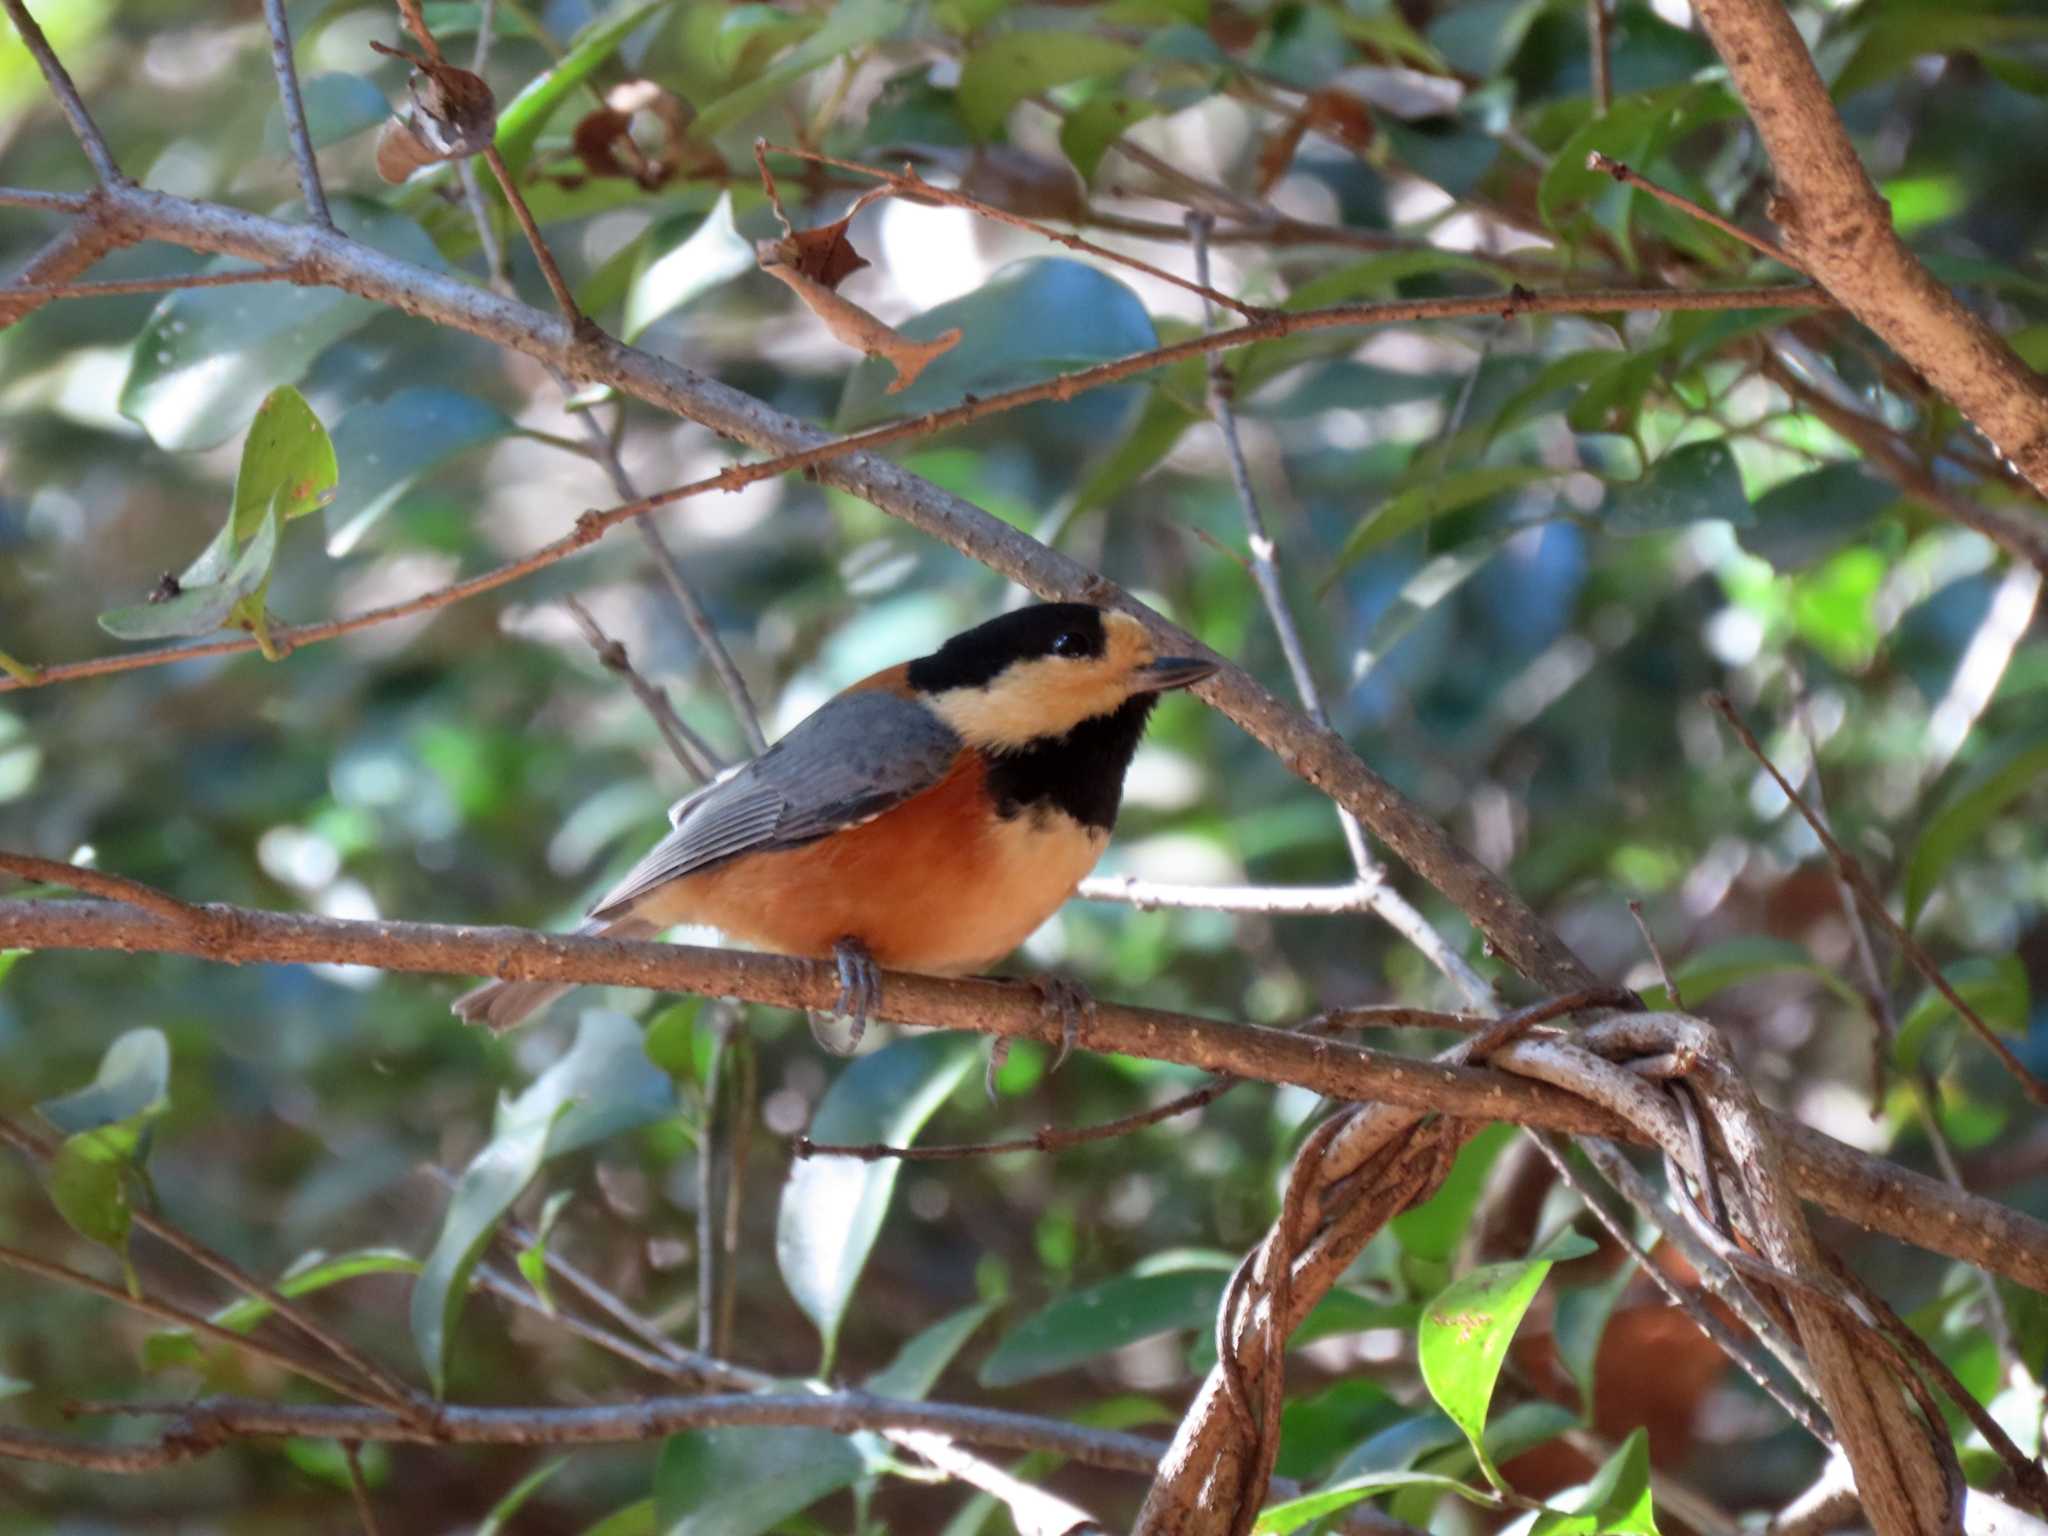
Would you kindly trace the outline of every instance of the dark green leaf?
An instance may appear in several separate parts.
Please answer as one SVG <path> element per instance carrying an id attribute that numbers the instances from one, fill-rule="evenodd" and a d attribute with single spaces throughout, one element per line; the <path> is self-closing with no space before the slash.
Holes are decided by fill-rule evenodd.
<path id="1" fill-rule="evenodd" d="M 1602 526 L 1612 534 L 1639 534 L 1668 531 L 1711 519 L 1724 520 L 1741 527 L 1754 519 L 1731 451 L 1723 441 L 1694 443 L 1668 452 L 1639 480 L 1615 485 L 1597 515 Z"/>
<path id="2" fill-rule="evenodd" d="M 2025 1034 L 2030 1014 L 2030 990 L 2025 965 L 2017 954 L 1968 957 L 1942 969 L 1943 978 L 1992 1029 L 2011 1036 Z M 1937 1026 L 1964 1027 L 1952 1004 L 1930 985 L 1901 1020 L 1892 1055 L 1900 1070 L 1913 1071 L 1923 1062 L 1929 1037 Z"/>
<path id="3" fill-rule="evenodd" d="M 884 391 L 896 376 L 892 367 L 879 359 L 864 360 L 847 378 L 837 416 L 841 429 L 854 430 L 890 416 L 912 414 L 956 403 L 966 392 L 985 393 L 1030 383 L 1082 366 L 1155 347 L 1158 334 L 1142 302 L 1130 288 L 1093 266 L 1061 258 L 1037 258 L 1007 265 L 981 288 L 920 314 L 897 328 L 907 338 L 926 341 L 956 326 L 964 332 L 960 342 L 929 365 L 912 386 L 892 396 Z"/>
<path id="4" fill-rule="evenodd" d="M 904 0 L 843 0 L 830 8 L 827 22 L 762 75 L 701 107 L 689 130 L 693 139 L 703 143 L 757 111 L 770 106 L 792 84 L 808 74 L 898 32 L 912 14 Z"/>
<path id="5" fill-rule="evenodd" d="M 1182 1329 L 1207 1327 L 1212 1322 L 1230 1272 L 1206 1267 L 1119 1277 L 1066 1295 L 1011 1329 L 985 1361 L 977 1378 L 983 1387 L 1008 1386 L 1059 1372 L 1148 1337 Z"/>
<path id="6" fill-rule="evenodd" d="M 920 1332 L 904 1344 L 890 1364 L 869 1378 L 864 1389 L 878 1396 L 916 1400 L 924 1399 L 963 1345 L 995 1309 L 995 1302 L 982 1302 L 965 1307 Z"/>
<path id="7" fill-rule="evenodd" d="M 309 135 L 315 149 L 338 143 L 383 122 L 393 114 L 379 86 L 364 76 L 345 73 L 323 73 L 300 79 Z M 262 147 L 266 154 L 283 155 L 289 150 L 281 108 L 273 105 L 263 127 Z"/>
<path id="8" fill-rule="evenodd" d="M 1449 1260 L 1456 1252 L 1489 1172 L 1516 1130 L 1508 1125 L 1495 1125 L 1481 1132 L 1460 1148 L 1450 1173 L 1430 1199 L 1401 1213 L 1388 1225 L 1404 1250 L 1414 1257 L 1437 1262 Z"/>
<path id="9" fill-rule="evenodd" d="M 1094 33 L 1059 31 L 1016 31 L 997 36 L 971 51 L 962 63 L 957 95 L 962 118 L 977 138 L 993 138 L 1016 103 L 1056 86 L 1081 79 L 1120 73 L 1138 59 L 1136 49 Z"/>
<path id="10" fill-rule="evenodd" d="M 1091 182 L 1104 155 L 1129 127 L 1155 114 L 1160 109 L 1151 102 L 1122 94 L 1106 93 L 1092 98 L 1068 114 L 1060 130 L 1061 148 L 1084 180 Z"/>
<path id="11" fill-rule="evenodd" d="M 1994 756 L 1974 768 L 1964 780 L 1953 788 L 1926 824 L 1907 859 L 1904 902 L 1905 924 L 1912 927 L 1950 866 L 2016 800 L 2048 779 L 2048 736 L 2037 733 L 2008 744 Z"/>
<path id="12" fill-rule="evenodd" d="M 1560 474 L 1558 470 L 1540 464 L 1473 468 L 1441 475 L 1407 488 L 1382 503 L 1355 528 L 1338 553 L 1335 564 L 1339 571 L 1368 553 L 1444 515 Z"/>
<path id="13" fill-rule="evenodd" d="M 829 1370 L 841 1321 L 888 1209 L 900 1167 L 896 1161 L 816 1156 L 797 1161 L 783 1190 L 777 1226 L 776 1259 L 786 1287 L 823 1336 L 824 1370 Z M 852 1063 L 829 1088 L 812 1121 L 810 1136 L 821 1143 L 907 1145 L 961 1080 L 973 1062 L 977 1042 L 970 1036 L 935 1033 L 897 1041 Z"/>
<path id="14" fill-rule="evenodd" d="M 583 1015 L 574 1046 L 515 1100 L 500 1104 L 491 1139 L 464 1170 L 413 1290 L 410 1312 L 415 1343 L 438 1393 L 445 1384 L 447 1347 L 464 1302 L 473 1265 L 500 1219 L 546 1160 L 668 1115 L 675 1107 L 672 1081 L 646 1058 L 637 1026 L 623 1015 L 592 1009 Z"/>
<path id="15" fill-rule="evenodd" d="M 1865 472 L 1858 464 L 1845 463 L 1826 466 L 1778 485 L 1754 502 L 1755 524 L 1740 531 L 1739 540 L 1746 550 L 1766 560 L 1781 572 L 1804 569 L 1861 533 L 1873 519 L 1900 499 L 1897 488 Z"/>
<path id="16" fill-rule="evenodd" d="M 518 430 L 500 410 L 470 395 L 438 387 L 404 388 L 384 400 L 358 405 L 339 421 L 334 432 L 334 452 L 345 469 L 341 490 L 328 507 L 325 520 L 329 553 L 338 556 L 350 550 L 420 477 L 438 465 L 470 449 Z"/>
<path id="17" fill-rule="evenodd" d="M 182 291 L 169 295 L 157 307 L 135 344 L 130 371 L 119 398 L 119 411 L 142 426 L 160 447 L 177 451 L 213 448 L 230 437 L 277 384 L 297 381 L 328 346 L 386 311 L 382 306 L 334 289 L 278 283 Z M 337 225 L 351 237 L 414 264 L 440 271 L 444 265 L 427 235 L 407 217 L 356 198 L 334 198 L 330 203 Z M 250 263 L 223 257 L 207 265 L 206 271 L 249 269 Z"/>
<path id="18" fill-rule="evenodd" d="M 1761 976 L 1791 972 L 1808 972 L 1853 1006 L 1859 1003 L 1857 993 L 1830 968 L 1819 964 L 1807 949 L 1796 942 L 1749 934 L 1709 945 L 1689 956 L 1675 968 L 1674 976 L 1686 1005 L 1692 1007 L 1726 989 Z M 1642 995 L 1651 1009 L 1665 1009 L 1672 1005 L 1661 984 L 1643 988 Z"/>
<path id="19" fill-rule="evenodd" d="M 1618 1266 L 1612 1275 L 1596 1284 L 1566 1289 L 1557 1299 L 1552 1330 L 1558 1360 L 1578 1387 L 1584 1419 L 1591 1423 L 1595 1410 L 1595 1367 L 1602 1337 L 1619 1298 L 1638 1268 L 1631 1260 Z"/>
<path id="20" fill-rule="evenodd" d="M 673 1435 L 663 1445 L 655 1476 L 656 1529 L 664 1536 L 756 1536 L 863 1475 L 864 1459 L 846 1438 L 811 1428 L 724 1428 Z"/>

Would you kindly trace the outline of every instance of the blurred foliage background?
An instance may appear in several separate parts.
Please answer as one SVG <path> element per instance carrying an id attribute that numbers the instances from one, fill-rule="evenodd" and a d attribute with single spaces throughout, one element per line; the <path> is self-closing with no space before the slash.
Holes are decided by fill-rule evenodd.
<path id="1" fill-rule="evenodd" d="M 1834 824 L 2030 1065 L 2048 1071 L 2048 657 L 2036 570 L 1954 520 L 1957 503 L 2041 529 L 2040 512 L 1948 405 L 1852 324 L 1822 313 L 1486 319 L 1308 334 L 1228 354 L 1255 477 L 1336 727 L 1616 979 L 1651 984 L 1631 897 L 1770 1101 L 1922 1169 L 1933 1157 L 1905 1068 L 1925 1066 L 1966 1179 L 2032 1211 L 2048 1206 L 2048 1134 L 1986 1054 L 1880 949 L 1900 1041 L 1874 1046 L 1850 926 L 1811 835 L 1700 700 L 1727 689 L 1795 778 L 1818 756 Z M 846 428 L 1150 347 L 1205 323 L 1189 293 L 960 211 L 888 201 L 859 216 L 849 297 L 920 335 L 960 324 L 964 343 L 895 399 L 750 259 L 775 228 L 751 166 L 755 134 L 923 173 L 1187 273 L 1186 212 L 1216 214 L 1215 284 L 1270 306 L 1596 283 L 1703 286 L 1784 275 L 1723 235 L 1581 168 L 1594 148 L 1759 229 L 1768 169 L 1683 0 L 1613 8 L 1611 107 L 1593 103 L 1586 8 L 1575 0 L 1110 0 L 1096 4 L 498 0 L 489 63 L 505 147 L 581 300 L 607 328 L 806 418 Z M 642 543 L 620 535 L 503 592 L 266 662 L 250 653 L 0 694 L 0 847 L 92 861 L 189 898 L 339 914 L 562 927 L 644 847 L 688 781 L 561 606 L 573 594 L 723 752 L 744 739 Z M 275 286 L 50 304 L 0 335 L 0 650 L 28 665 L 112 652 L 96 615 L 139 603 L 220 528 L 256 402 L 294 382 L 335 439 L 338 500 L 282 532 L 267 601 L 289 623 L 393 602 L 542 543 L 614 496 L 571 411 L 593 413 L 647 490 L 720 468 L 731 448 L 641 406 L 563 392 L 528 360 L 368 305 Z M 693 1342 L 708 1069 L 732 1020 L 695 1002 L 590 993 L 504 1041 L 448 1017 L 455 980 L 52 953 L 0 961 L 0 1094 L 9 1115 L 82 1086 L 124 1031 L 161 1030 L 170 1071 L 148 1165 L 163 1215 L 269 1276 L 316 1252 L 431 1250 L 454 1173 L 491 1137 L 493 1108 L 564 1055 L 584 1005 L 637 1018 L 673 1101 L 547 1165 L 516 1208 L 530 1226 L 553 1194 L 551 1246 Z M 905 1168 L 833 1364 L 858 1382 L 928 1324 L 992 1304 L 934 1394 L 1164 1432 L 1193 1386 L 1224 1271 L 1264 1229 L 1308 1095 L 1251 1087 L 1143 1134 L 1058 1154 Z M 1863 156 L 1915 247 L 2030 358 L 2048 359 L 2048 20 L 2024 3 L 1795 5 Z M 895 450 L 905 465 L 1089 562 L 1283 688 L 1199 368 L 1181 367 Z M 998 578 L 848 498 L 789 477 L 658 517 L 774 733 L 838 688 L 1018 599 Z M 1413 1306 L 1476 1257 L 1518 1257 L 1572 1214 L 1490 1134 L 1431 1209 L 1377 1239 L 1349 1292 L 1362 1311 L 1293 1358 L 1284 1473 L 1314 1480 L 1342 1465 L 1472 1467 L 1416 1382 Z M 269 212 L 297 198 L 255 0 L 66 0 L 35 7 L 128 169 L 150 185 Z M 1366 917 L 1273 918 L 1073 902 L 1019 956 L 1112 998 L 1272 1024 L 1354 1001 L 1458 1002 L 1416 953 Z M 1222 718 L 1176 698 L 1148 737 L 1104 871 L 1177 882 L 1344 883 L 1353 874 L 1330 807 Z M 329 190 L 348 225 L 391 251 L 481 274 L 476 234 L 446 166 L 391 189 L 372 170 L 374 129 L 406 88 L 390 6 L 320 0 L 289 5 Z M 0 1464 L 0 1530 L 356 1529 L 338 1452 L 262 1442 L 134 1481 Z M 1723 1512 L 1775 1508 L 1813 1477 L 1815 1449 L 1645 1302 L 1624 1350 L 1671 1366 L 1599 1377 L 1602 1434 L 1649 1422 L 1659 1463 Z M 0 1280 L 0 1392 L 33 1424 L 68 1399 L 304 1390 L 257 1361 L 149 1343 L 149 1322 L 13 1273 Z M 747 1008 L 751 1103 L 733 1355 L 781 1376 L 817 1370 L 820 1340 L 777 1268 L 776 1210 L 797 1134 L 840 1074 L 796 1016 Z M 2037 1450 L 2042 1299 L 2007 1290 L 2003 1318 L 1945 1261 L 1827 1230 Z M 1131 1113 L 1197 1081 L 1143 1060 L 1079 1058 L 1055 1076 L 1020 1046 L 991 1108 L 953 1055 L 926 1063 L 942 1094 L 927 1139 L 964 1140 Z M 576 1402 L 656 1388 L 543 1318 L 479 1297 L 447 1349 L 448 1394 L 466 1402 Z M 530 1451 L 370 1450 L 365 1469 L 389 1530 L 468 1530 L 546 1457 Z M 520 1532 L 657 1529 L 655 1446 L 576 1452 L 510 1518 Z M 82 188 L 81 161 L 12 34 L 0 40 L 0 184 Z M 1583 1316 L 1606 1271 L 1560 1268 L 1494 1406 L 1525 1415 L 1500 1452 L 1557 1439 L 1583 1405 L 1542 1354 L 1552 1306 Z M 995 1530 L 1003 1519 L 959 1489 L 867 1477 L 781 1529 Z M 317 1299 L 364 1346 L 421 1380 L 397 1261 Z M 0 1234 L 9 1245 L 115 1273 L 57 1214 L 31 1166 L 0 1162 Z M 609 174 L 574 142 L 605 92 L 639 78 L 664 88 L 632 122 L 644 176 Z M 826 222 L 863 183 L 776 159 L 793 217 Z M 1068 1470 L 1056 1484 L 1115 1521 L 1135 1507 L 1137 1479 Z M 1444 901 L 1417 885 L 1414 900 L 1511 998 L 1525 996 Z M 226 1299 L 138 1239 L 142 1280 L 204 1309 Z M 58 223 L 0 209 L 0 267 L 17 268 Z M 200 257 L 152 246 L 115 255 L 96 276 L 194 270 Z M 458 60 L 474 45 L 476 4 L 429 3 L 426 17 Z M 1485 1518 L 1455 1501 L 1405 1495 L 1396 1512 L 1452 1530 Z M 1036 1313 L 1110 1284 L 1110 1326 Z M 512 231 L 512 273 L 534 303 L 546 294 Z M 1539 1493 L 1584 1475 L 1567 1464 L 1524 1470 Z"/>

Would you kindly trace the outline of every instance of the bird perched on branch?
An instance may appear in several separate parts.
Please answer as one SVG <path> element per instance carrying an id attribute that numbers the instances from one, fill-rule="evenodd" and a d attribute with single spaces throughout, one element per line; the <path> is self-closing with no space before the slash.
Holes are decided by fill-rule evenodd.
<path id="1" fill-rule="evenodd" d="M 1006 956 L 1065 901 L 1102 853 L 1118 813 L 1125 774 L 1159 693 L 1207 678 L 1215 662 L 1161 654 L 1146 628 L 1125 615 L 1071 602 L 1024 607 L 957 635 L 929 655 L 875 674 L 834 697 L 764 752 L 671 809 L 672 831 L 592 908 L 582 932 L 641 939 L 680 924 L 704 924 L 769 952 L 836 960 L 841 983 L 838 1010 L 852 1019 L 854 1045 L 879 995 L 878 967 L 945 975 L 980 971 Z M 570 989 L 560 982 L 490 982 L 455 1001 L 457 1015 L 503 1031 Z M 1078 1004 L 1071 990 L 1045 984 L 1071 1045 Z"/>

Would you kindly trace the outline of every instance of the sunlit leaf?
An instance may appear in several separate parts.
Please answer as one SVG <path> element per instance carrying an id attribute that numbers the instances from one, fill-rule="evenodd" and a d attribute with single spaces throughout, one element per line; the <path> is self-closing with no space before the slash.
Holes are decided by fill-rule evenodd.
<path id="1" fill-rule="evenodd" d="M 281 385 L 265 398 L 251 423 L 239 464 L 233 500 L 233 526 L 238 544 L 256 536 L 265 517 L 274 511 L 281 525 L 319 509 L 333 498 L 338 478 L 336 451 L 324 426 L 295 387 Z"/>
<path id="2" fill-rule="evenodd" d="M 621 336 L 630 342 L 657 320 L 754 267 L 755 255 L 752 243 L 740 235 L 734 223 L 731 194 L 726 191 L 706 216 L 683 215 L 656 225 L 643 243 L 640 263 L 627 294 Z"/>
<path id="3" fill-rule="evenodd" d="M 232 539 L 232 522 L 224 524 L 220 535 L 180 578 L 178 594 L 162 601 L 114 609 L 99 616 L 99 626 L 118 639 L 139 640 L 188 637 L 213 633 L 226 625 L 239 606 L 266 586 L 278 543 L 278 522 L 274 516 L 265 516 L 251 540 L 242 548 L 219 580 L 196 579 L 217 568 Z"/>
<path id="4" fill-rule="evenodd" d="M 662 1536 L 756 1536 L 862 1475 L 866 1463 L 846 1437 L 808 1428 L 749 1428 L 700 1430 L 672 1436 L 663 1444 L 654 1479 L 657 1528 Z"/>
<path id="5" fill-rule="evenodd" d="M 350 1279 L 383 1274 L 418 1274 L 421 1261 L 400 1250 L 388 1248 L 364 1248 L 332 1256 L 316 1253 L 306 1255 L 274 1283 L 272 1290 L 289 1299 L 305 1296 Z M 200 1351 L 196 1340 L 188 1329 L 174 1328 L 153 1332 L 146 1344 L 148 1362 L 154 1370 L 172 1364 L 196 1364 Z M 212 1312 L 210 1321 L 233 1332 L 246 1333 L 274 1314 L 273 1306 L 266 1297 L 246 1295 Z"/>
<path id="6" fill-rule="evenodd" d="M 555 1222 L 573 1196 L 573 1190 L 564 1189 L 551 1192 L 544 1202 L 540 1216 L 534 1226 L 532 1240 L 523 1246 L 515 1257 L 520 1272 L 534 1291 L 544 1310 L 552 1314 L 554 1307 L 549 1277 L 548 1244 Z"/>
<path id="7" fill-rule="evenodd" d="M 1554 1262 L 1591 1251 L 1592 1244 L 1572 1233 L 1529 1260 L 1480 1266 L 1453 1281 L 1425 1307 L 1418 1331 L 1418 1359 L 1426 1386 L 1443 1411 L 1464 1431 L 1490 1481 L 1500 1486 L 1500 1478 L 1486 1450 L 1483 1436 L 1492 1392 L 1514 1334 Z"/>
<path id="8" fill-rule="evenodd" d="M 1325 1515 L 1336 1513 L 1374 1495 L 1402 1488 L 1423 1488 L 1442 1493 L 1450 1493 L 1487 1508 L 1499 1508 L 1498 1496 L 1455 1478 L 1432 1473 L 1408 1471 L 1391 1471 L 1366 1474 L 1312 1493 L 1271 1505 L 1262 1511 L 1252 1529 L 1255 1536 L 1286 1536 Z"/>
<path id="9" fill-rule="evenodd" d="M 1579 1494 L 1556 1497 L 1553 1509 L 1538 1514 L 1528 1536 L 1659 1536 L 1652 1509 L 1647 1431 L 1637 1426 L 1618 1447 Z"/>
<path id="10" fill-rule="evenodd" d="M 829 1370 L 841 1322 L 888 1209 L 901 1165 L 895 1161 L 816 1156 L 796 1161 L 784 1186 L 777 1223 L 776 1260 L 786 1287 L 823 1337 L 824 1369 Z M 814 1141 L 829 1143 L 907 1145 L 971 1067 L 976 1047 L 974 1037 L 937 1033 L 899 1040 L 850 1064 L 821 1100 L 809 1132 Z"/>

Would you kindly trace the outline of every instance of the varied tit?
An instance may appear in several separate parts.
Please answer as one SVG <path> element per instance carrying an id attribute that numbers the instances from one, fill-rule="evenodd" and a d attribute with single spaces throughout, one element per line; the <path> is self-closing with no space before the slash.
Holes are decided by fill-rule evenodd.
<path id="1" fill-rule="evenodd" d="M 673 807 L 671 832 L 593 907 L 582 932 L 640 939 L 683 924 L 708 925 L 758 949 L 837 961 L 841 984 L 838 1010 L 852 1018 L 855 1045 L 879 990 L 877 967 L 944 975 L 982 971 L 1008 954 L 1061 905 L 1100 858 L 1116 819 L 1126 772 L 1159 693 L 1198 682 L 1216 669 L 1208 659 L 1160 655 L 1147 629 L 1125 615 L 1071 602 L 1024 607 L 955 636 L 928 656 L 879 672 L 835 696 L 760 755 Z M 558 982 L 493 982 L 464 995 L 452 1006 L 463 1019 L 506 1030 L 569 989 Z M 1056 987 L 1047 991 L 1071 1045 L 1077 999 Z"/>

